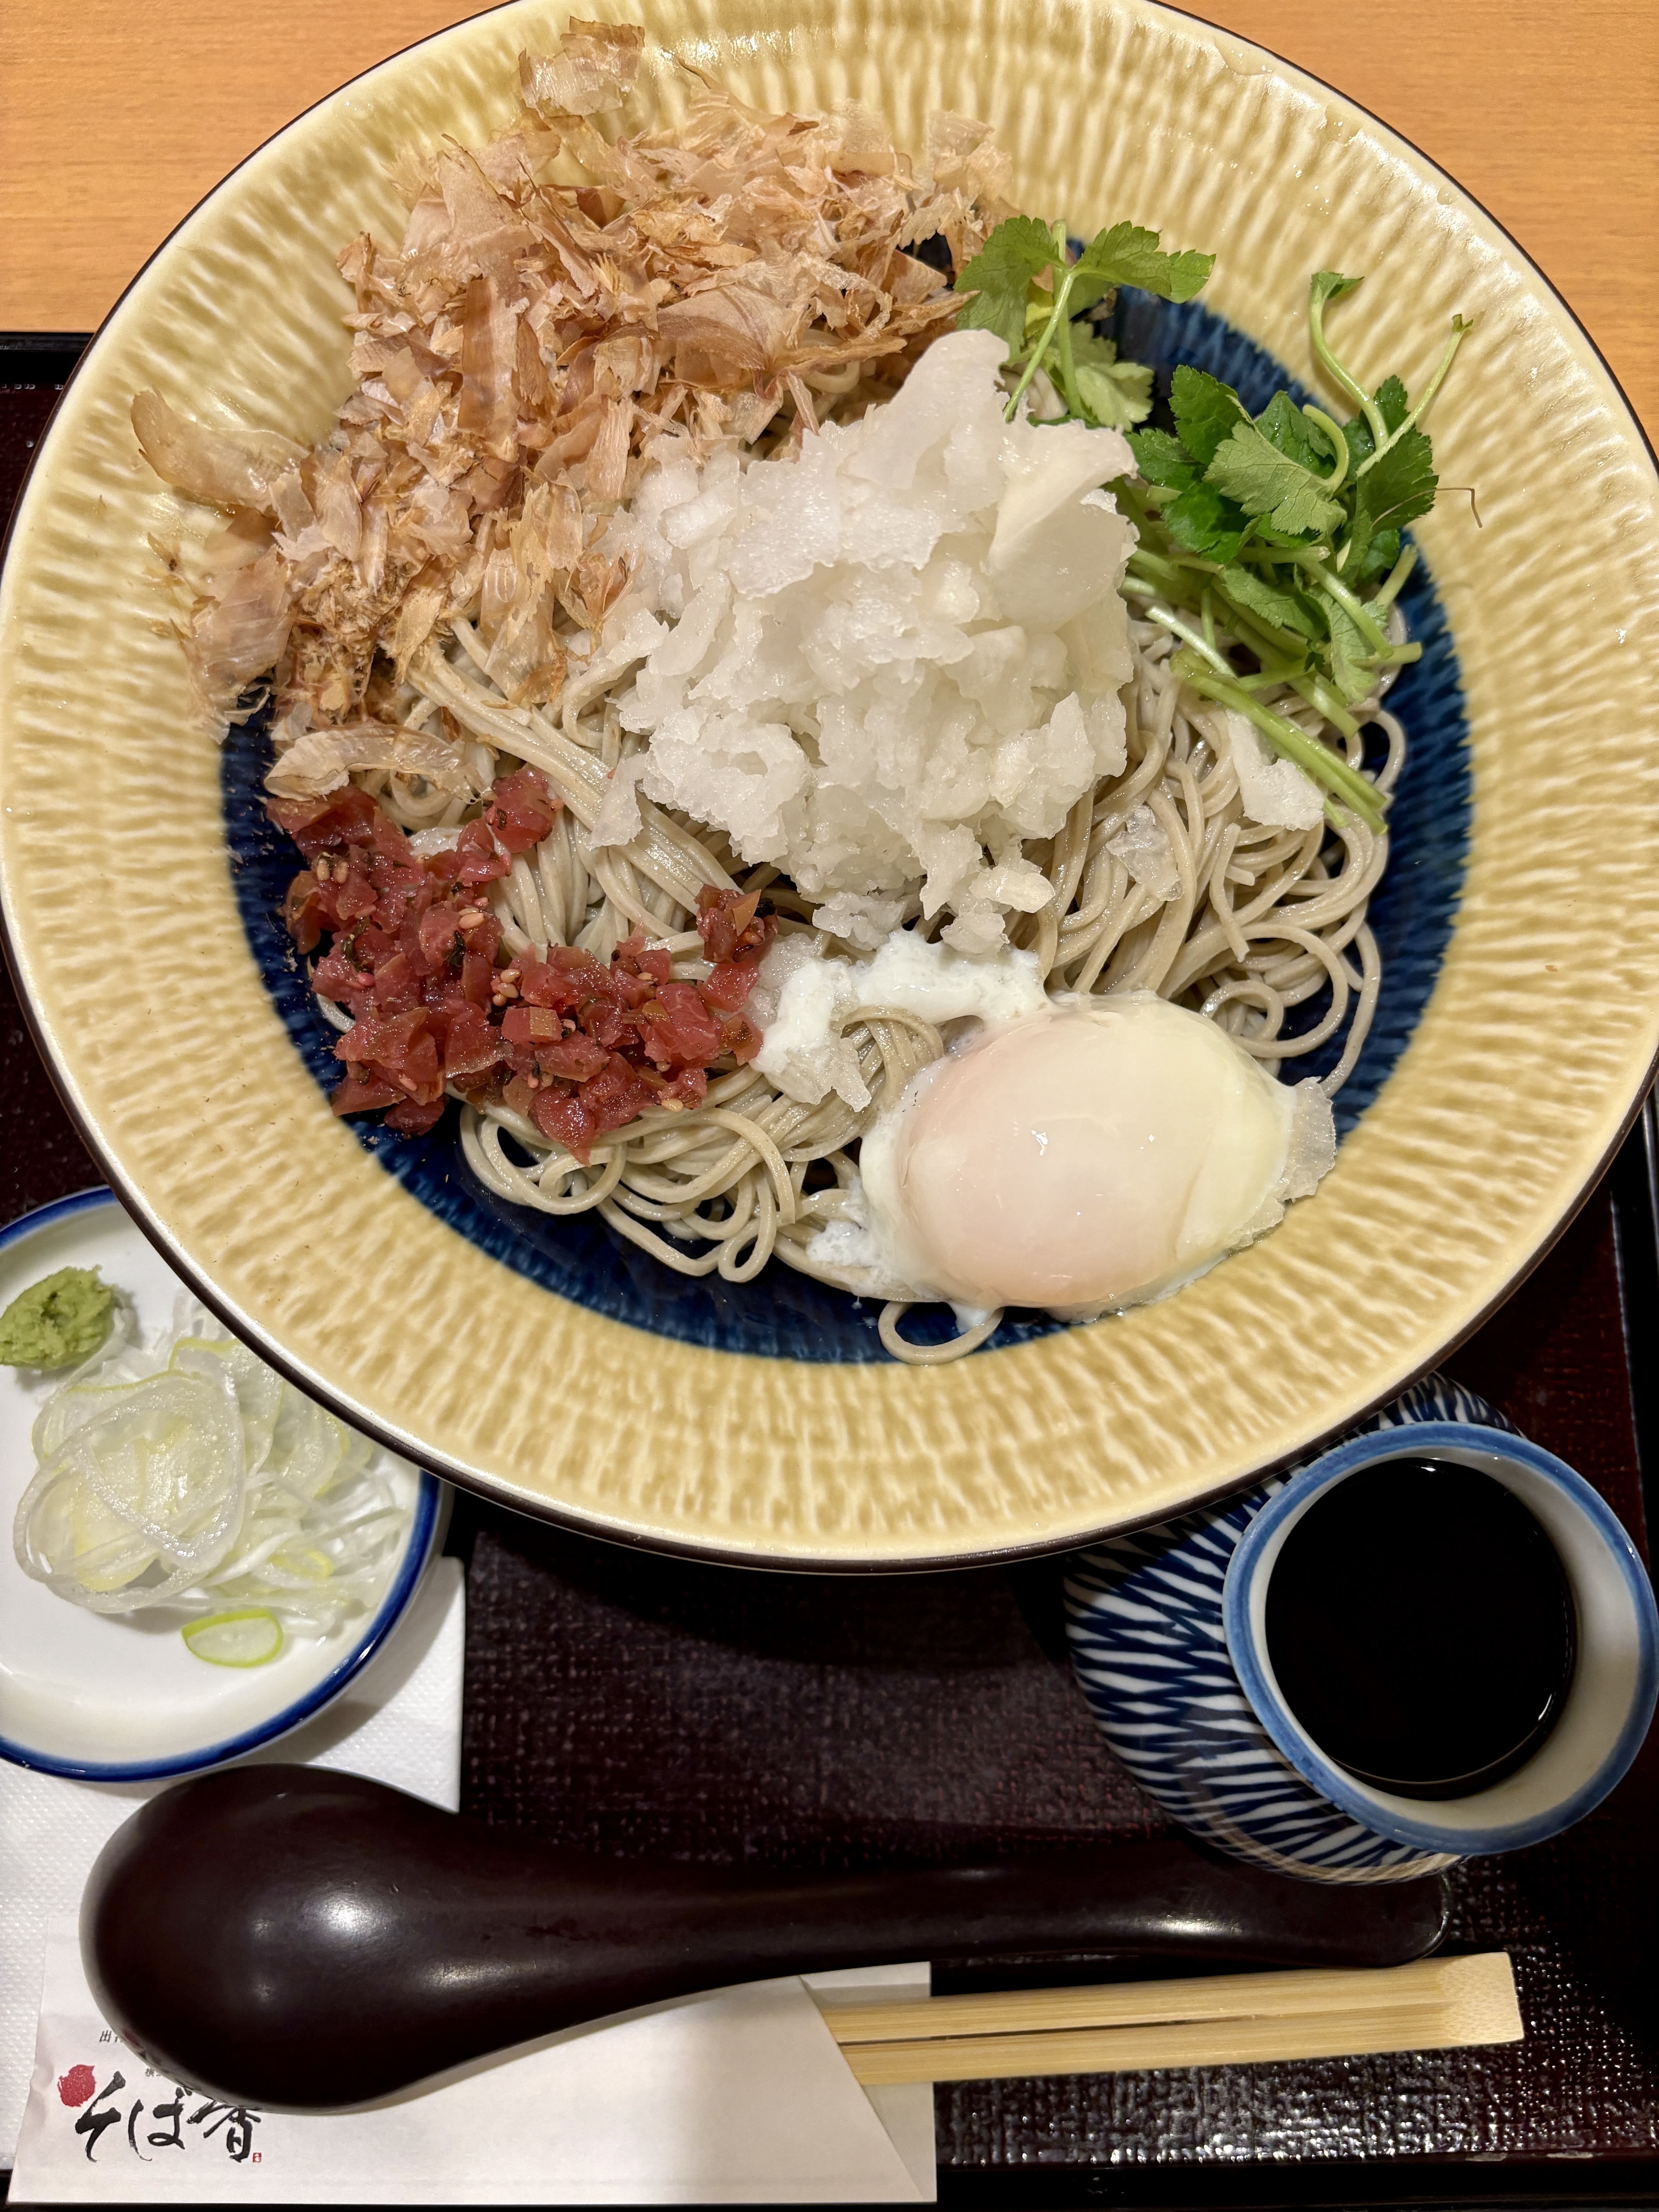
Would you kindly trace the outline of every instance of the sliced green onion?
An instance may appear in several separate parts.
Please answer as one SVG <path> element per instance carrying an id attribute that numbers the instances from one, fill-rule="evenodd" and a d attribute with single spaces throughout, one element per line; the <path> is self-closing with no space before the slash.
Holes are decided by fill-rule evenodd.
<path id="1" fill-rule="evenodd" d="M 246 1608 L 215 1613 L 188 1624 L 181 1631 L 183 1640 L 195 1656 L 216 1666 L 246 1668 L 273 1661 L 283 1647 L 283 1632 L 275 1615 L 266 1608 Z"/>

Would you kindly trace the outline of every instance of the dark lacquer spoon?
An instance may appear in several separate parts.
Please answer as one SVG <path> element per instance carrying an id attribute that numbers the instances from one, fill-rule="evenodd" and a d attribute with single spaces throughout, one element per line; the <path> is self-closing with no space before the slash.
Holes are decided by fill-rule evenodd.
<path id="1" fill-rule="evenodd" d="M 520 1833 L 484 1826 L 367 1779 L 301 1766 L 262 1765 L 188 1781 L 149 1802 L 118 1831 L 95 1863 L 82 1906 L 81 1947 L 103 2015 L 153 2066 L 229 2102 L 269 2108 L 337 2109 L 377 2098 L 471 2059 L 580 2022 L 676 1995 L 779 1974 L 919 1959 L 1122 1953 L 1297 1966 L 1388 1966 L 1423 1956 L 1443 1936 L 1447 1902 L 1437 1878 L 1370 1889 L 1328 1889 L 1206 1856 L 1177 1841 L 1134 1841 L 1030 1854 L 994 1864 L 808 1878 L 609 1859 L 545 1848 Z"/>

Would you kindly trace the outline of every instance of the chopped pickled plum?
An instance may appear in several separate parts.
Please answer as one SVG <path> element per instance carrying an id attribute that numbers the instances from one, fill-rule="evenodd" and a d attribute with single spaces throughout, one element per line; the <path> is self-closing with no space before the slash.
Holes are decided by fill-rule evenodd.
<path id="1" fill-rule="evenodd" d="M 558 1087 L 536 1091 L 531 1102 L 530 1116 L 545 1136 L 565 1146 L 583 1165 L 587 1164 L 593 1140 L 599 1129 L 597 1119 L 577 1091 Z"/>
<path id="2" fill-rule="evenodd" d="M 301 953 L 310 953 L 319 942 L 324 924 L 318 881 L 309 870 L 294 877 L 284 899 L 282 918 Z"/>
<path id="3" fill-rule="evenodd" d="M 447 1083 L 485 1101 L 500 1097 L 586 1164 L 597 1135 L 626 1125 L 648 1107 L 685 1112 L 706 1099 L 710 1065 L 752 1060 L 763 1034 L 742 1010 L 777 923 L 759 911 L 758 894 L 704 887 L 696 922 L 714 969 L 700 982 L 675 977 L 671 954 L 635 932 L 605 962 L 580 947 L 557 945 L 508 960 L 501 922 L 479 891 L 549 834 L 560 809 L 538 770 L 526 767 L 495 781 L 481 817 L 464 825 L 455 848 L 417 860 L 403 831 L 368 794 L 352 786 L 321 799 L 269 801 L 268 811 L 313 864 L 289 884 L 282 916 L 298 949 L 310 955 L 333 933 L 311 971 L 318 995 L 348 1007 L 354 1023 L 333 1048 L 348 1072 L 331 1097 L 337 1114 L 386 1109 L 386 1126 L 418 1134 L 436 1125 Z"/>
<path id="4" fill-rule="evenodd" d="M 705 885 L 699 893 L 696 926 L 711 961 L 718 965 L 751 953 L 757 960 L 776 932 L 775 917 L 758 914 L 760 893 L 744 894 Z"/>
<path id="5" fill-rule="evenodd" d="M 600 1073 L 608 1064 L 609 1055 L 588 1036 L 579 1034 L 539 1048 L 537 1055 L 539 1070 L 544 1074 L 582 1084 Z"/>
<path id="6" fill-rule="evenodd" d="M 455 848 L 458 880 L 465 886 L 476 887 L 508 874 L 511 865 L 511 854 L 499 845 L 489 828 L 483 821 L 474 821 L 465 827 Z"/>
<path id="7" fill-rule="evenodd" d="M 734 1013 L 742 1007 L 758 975 L 758 961 L 750 959 L 720 963 L 700 987 L 706 1003 L 725 1014 Z"/>
<path id="8" fill-rule="evenodd" d="M 659 1067 L 706 1065 L 721 1052 L 720 1025 L 694 984 L 670 981 L 661 986 L 658 996 L 640 1010 L 641 1033 L 645 1049 Z"/>
<path id="9" fill-rule="evenodd" d="M 451 1011 L 446 1029 L 443 1048 L 443 1064 L 446 1079 L 454 1080 L 464 1075 L 476 1075 L 494 1066 L 501 1057 L 500 1034 L 477 1007 L 465 1002 Z"/>
<path id="10" fill-rule="evenodd" d="M 596 1127 L 600 1133 L 624 1126 L 653 1103 L 653 1092 L 622 1054 L 612 1053 L 605 1068 L 580 1086 L 583 1107 L 593 1116 Z"/>
<path id="11" fill-rule="evenodd" d="M 308 860 L 325 852 L 355 842 L 366 842 L 372 836 L 374 819 L 383 814 L 372 796 L 356 787 L 349 785 L 323 798 L 292 800 L 270 799 L 265 807 L 270 820 L 293 839 Z"/>
<path id="12" fill-rule="evenodd" d="M 334 1114 L 341 1115 L 388 1107 L 403 1102 L 404 1095 L 397 1085 L 370 1077 L 355 1078 L 349 1073 L 331 1094 L 330 1102 Z"/>
<path id="13" fill-rule="evenodd" d="M 539 770 L 526 765 L 511 775 L 495 779 L 483 818 L 493 836 L 509 854 L 516 854 L 538 845 L 550 832 L 562 802 L 550 794 Z"/>
<path id="14" fill-rule="evenodd" d="M 384 1125 L 406 1134 L 422 1134 L 429 1130 L 442 1115 L 445 1102 L 441 1095 L 433 1100 L 419 1103 L 411 1098 L 404 1098 L 386 1115 Z"/>

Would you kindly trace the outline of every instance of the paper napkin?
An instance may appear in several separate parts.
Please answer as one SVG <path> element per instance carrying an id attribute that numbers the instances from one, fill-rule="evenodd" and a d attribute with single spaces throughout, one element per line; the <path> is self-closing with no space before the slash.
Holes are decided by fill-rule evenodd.
<path id="1" fill-rule="evenodd" d="M 480 2063 L 459 2079 L 352 2114 L 300 2116 L 230 2109 L 150 2071 L 104 2027 L 83 1980 L 74 1921 L 51 1926 L 36 2067 L 12 2185 L 17 2203 L 628 2203 L 933 2202 L 932 2093 L 927 2086 L 880 2093 L 893 2134 L 853 2077 L 802 1978 L 791 1977 L 676 2001 L 556 2036 L 507 2059 Z M 843 1984 L 926 1994 L 928 1970 L 921 1966 L 836 1978 Z"/>
<path id="2" fill-rule="evenodd" d="M 453 1810 L 458 1807 L 465 1594 L 459 1560 L 435 1560 L 398 1627 L 342 1697 L 312 1722 L 246 1761 L 300 1761 L 368 1775 Z M 73 1782 L 0 1762 L 0 2166 L 9 2166 L 23 2113 L 34 2056 L 47 1923 L 55 1916 L 76 1916 L 87 1875 L 106 1840 L 135 1809 L 167 1784 L 100 1785 Z"/>
<path id="3" fill-rule="evenodd" d="M 870 2000 L 927 1994 L 926 1965 L 767 1981 L 672 2002 L 562 2034 L 361 2113 L 303 2117 L 231 2110 L 155 2074 L 119 2042 L 99 2015 L 80 1966 L 76 1916 L 84 1879 L 107 1836 L 154 1789 L 78 1785 L 0 1765 L 0 2144 L 17 2141 L 13 2203 L 501 2203 L 934 2202 L 933 2093 L 928 2086 L 861 2091 L 823 2021 L 813 1993 L 856 1987 Z M 266 1753 L 370 1775 L 453 1809 L 458 1802 L 465 1600 L 458 1563 L 441 1560 L 396 1635 L 342 1701 Z"/>

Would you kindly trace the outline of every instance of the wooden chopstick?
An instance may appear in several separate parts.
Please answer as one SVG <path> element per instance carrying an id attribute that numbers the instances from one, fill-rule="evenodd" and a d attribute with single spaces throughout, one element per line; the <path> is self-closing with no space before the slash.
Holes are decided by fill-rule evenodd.
<path id="1" fill-rule="evenodd" d="M 1441 2048 L 1520 2039 L 1524 2035 L 1508 1954 L 1426 1960 L 1395 1969 L 1267 1973 L 824 2008 L 824 2017 L 857 2079 L 866 2086 L 1220 2064 Z"/>

